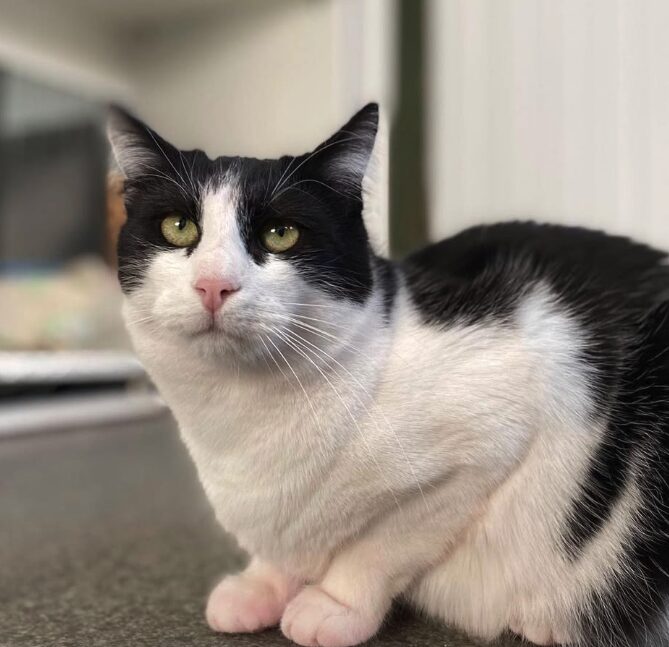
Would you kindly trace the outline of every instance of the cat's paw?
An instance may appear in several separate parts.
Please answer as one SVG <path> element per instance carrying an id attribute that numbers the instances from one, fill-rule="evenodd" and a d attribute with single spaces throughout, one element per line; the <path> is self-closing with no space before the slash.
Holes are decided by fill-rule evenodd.
<path id="1" fill-rule="evenodd" d="M 287 638 L 304 647 L 350 647 L 366 641 L 376 633 L 381 623 L 380 619 L 366 616 L 355 609 L 349 608 L 334 599 L 318 586 L 307 586 L 288 604 L 281 620 L 281 630 Z"/>
<path id="2" fill-rule="evenodd" d="M 525 623 L 516 622 L 511 624 L 510 628 L 512 632 L 522 637 L 527 641 L 536 645 L 545 646 L 549 646 L 567 645 L 570 641 L 566 633 L 562 630 L 549 624 L 531 623 L 523 622 Z"/>
<path id="3" fill-rule="evenodd" d="M 278 624 L 286 605 L 285 596 L 281 596 L 273 586 L 268 582 L 242 574 L 225 577 L 214 589 L 209 596 L 206 611 L 206 618 L 209 625 L 213 630 L 228 633 L 244 633 L 255 632 Z"/>

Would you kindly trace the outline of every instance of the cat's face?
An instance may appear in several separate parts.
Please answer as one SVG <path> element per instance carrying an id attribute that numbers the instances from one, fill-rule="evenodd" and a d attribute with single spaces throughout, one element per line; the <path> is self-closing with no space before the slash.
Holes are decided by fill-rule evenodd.
<path id="1" fill-rule="evenodd" d="M 315 340 L 333 343 L 369 299 L 373 281 L 372 256 L 362 217 L 362 182 L 374 143 L 378 112 L 373 103 L 356 114 L 341 130 L 309 154 L 272 160 L 222 157 L 211 161 L 202 151 L 179 151 L 137 120 L 118 109 L 113 111 L 108 132 L 120 167 L 126 178 L 125 197 L 128 218 L 119 238 L 119 278 L 126 297 L 125 318 L 134 335 L 159 336 L 209 356 L 232 354 L 250 361 L 286 352 L 304 354 Z"/>

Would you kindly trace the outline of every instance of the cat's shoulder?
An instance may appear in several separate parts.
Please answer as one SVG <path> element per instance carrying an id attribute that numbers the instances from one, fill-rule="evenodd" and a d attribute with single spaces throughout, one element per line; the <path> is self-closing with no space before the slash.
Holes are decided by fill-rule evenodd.
<path id="1" fill-rule="evenodd" d="M 579 227 L 537 223 L 532 221 L 514 221 L 471 227 L 451 237 L 425 247 L 409 256 L 404 263 L 410 269 L 424 268 L 436 271 L 443 270 L 455 275 L 466 278 L 475 275 L 489 264 L 500 259 L 513 260 L 521 256 L 530 257 L 537 262 L 546 261 L 568 264 L 574 268 L 582 266 L 588 269 L 607 260 L 615 260 L 617 265 L 643 267 L 655 265 L 667 254 L 623 236 L 610 235 L 600 231 Z"/>
<path id="2" fill-rule="evenodd" d="M 664 265 L 665 253 L 624 237 L 578 227 L 543 224 L 530 221 L 517 221 L 472 227 L 439 242 L 429 245 L 407 257 L 401 264 L 406 284 L 413 302 L 429 320 L 442 322 L 456 318 L 472 322 L 490 316 L 505 319 L 514 311 L 520 299 L 539 283 L 544 284 L 571 305 L 579 305 L 605 290 L 613 302 L 618 294 L 639 294 L 640 285 L 648 295 L 666 290 L 669 285 L 669 267 Z"/>

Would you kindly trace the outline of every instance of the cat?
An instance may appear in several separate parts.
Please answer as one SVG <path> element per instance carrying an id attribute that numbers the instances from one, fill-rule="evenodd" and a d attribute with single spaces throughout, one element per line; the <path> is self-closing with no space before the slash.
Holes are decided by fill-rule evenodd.
<path id="1" fill-rule="evenodd" d="M 396 598 L 481 640 L 511 631 L 537 644 L 669 646 L 666 606 L 669 581 L 669 462 L 669 270 L 666 254 L 630 240 L 580 228 L 514 222 L 474 227 L 395 262 L 381 256 L 365 225 L 378 124 L 378 105 L 369 103 L 332 136 L 307 154 L 271 160 L 231 157 L 209 158 L 200 150 L 180 151 L 136 118 L 118 108 L 111 110 L 108 135 L 123 176 L 127 219 L 119 237 L 118 254 L 125 320 L 137 353 L 171 409 L 218 520 L 251 556 L 247 570 L 224 578 L 211 592 L 205 612 L 210 627 L 219 632 L 253 632 L 278 624 L 287 638 L 302 646 L 347 647 L 375 636 Z"/>

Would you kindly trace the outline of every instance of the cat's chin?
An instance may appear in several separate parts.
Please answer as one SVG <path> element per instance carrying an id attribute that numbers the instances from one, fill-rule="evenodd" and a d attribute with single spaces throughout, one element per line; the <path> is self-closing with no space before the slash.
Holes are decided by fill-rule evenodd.
<path id="1" fill-rule="evenodd" d="M 229 336 L 214 333 L 193 338 L 189 346 L 192 354 L 206 364 L 225 365 L 232 361 L 236 368 L 243 367 L 249 371 L 254 372 L 259 368 L 265 370 L 267 366 L 267 361 L 263 354 L 261 344 L 253 343 L 250 339 L 242 340 L 233 338 Z"/>
<path id="2" fill-rule="evenodd" d="M 214 348 L 226 348 L 231 345 L 237 345 L 244 341 L 236 329 L 234 325 L 227 325 L 215 322 L 208 322 L 197 326 L 185 327 L 179 331 L 172 328 L 172 333 L 178 332 L 186 343 L 205 344 Z"/>
<path id="3" fill-rule="evenodd" d="M 264 362 L 260 350 L 261 344 L 249 328 L 235 321 L 222 321 L 208 322 L 198 326 L 181 328 L 181 330 L 171 329 L 170 333 L 179 337 L 178 343 L 194 355 L 208 363 L 212 360 L 230 359 L 247 364 L 251 367 L 260 362 Z"/>
<path id="4" fill-rule="evenodd" d="M 240 340 L 243 339 L 242 332 L 239 325 L 235 318 L 230 316 L 222 317 L 221 316 L 213 317 L 202 315 L 204 316 L 195 316 L 174 318 L 163 322 L 162 326 L 172 334 L 187 339 L 202 339 L 219 340 L 227 338 Z"/>
<path id="5" fill-rule="evenodd" d="M 194 330 L 191 334 L 196 337 L 201 336 L 218 336 L 226 334 L 226 328 L 223 324 L 219 323 L 214 319 L 212 319 L 200 325 L 196 330 Z"/>

